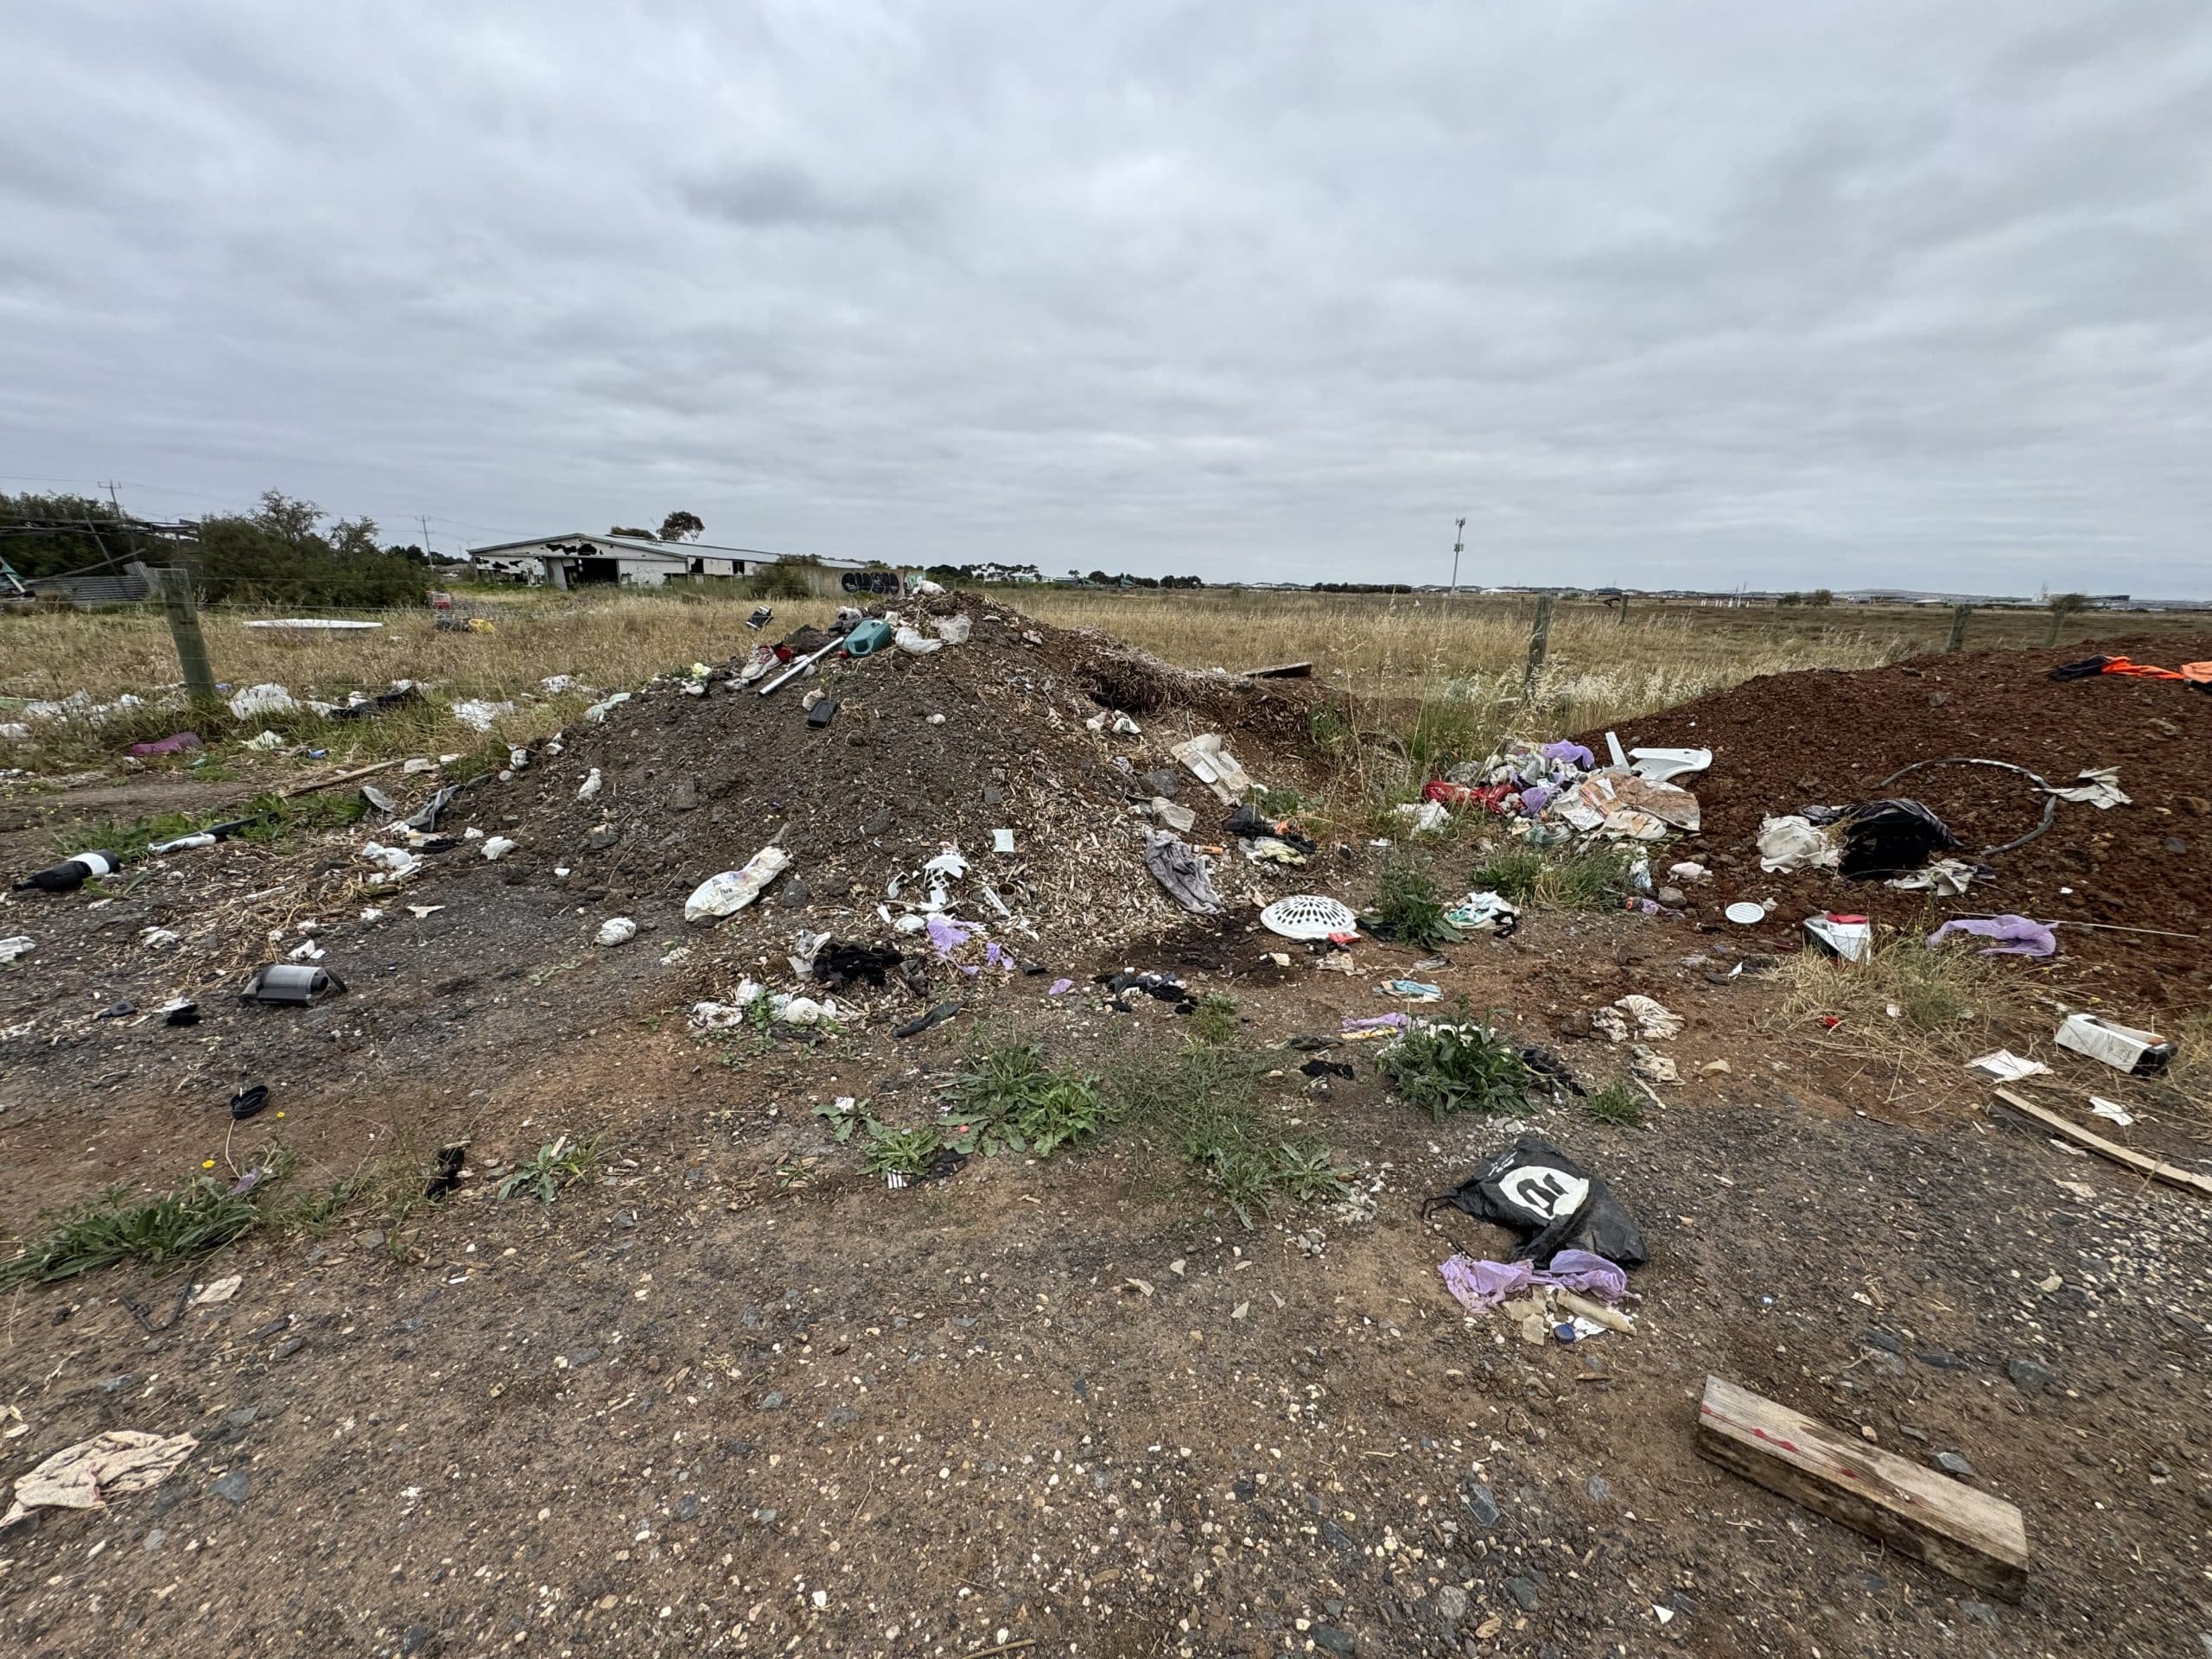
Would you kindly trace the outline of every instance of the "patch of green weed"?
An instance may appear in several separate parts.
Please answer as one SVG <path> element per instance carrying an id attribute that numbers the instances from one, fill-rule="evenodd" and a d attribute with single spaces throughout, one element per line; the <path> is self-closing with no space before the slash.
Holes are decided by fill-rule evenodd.
<path id="1" fill-rule="evenodd" d="M 1416 1026 L 1384 1048 L 1377 1062 L 1403 1099 L 1429 1110 L 1438 1123 L 1459 1112 L 1503 1113 L 1525 1105 L 1532 1083 L 1532 1074 L 1512 1043 L 1474 1021 L 1460 1003 L 1458 1019 Z"/>
<path id="2" fill-rule="evenodd" d="M 946 1143 L 960 1152 L 1013 1150 L 1041 1158 L 1096 1133 L 1107 1122 L 1096 1077 L 1055 1069 L 1034 1043 L 985 1039 L 972 1050 L 966 1064 L 944 1088 L 951 1127 Z"/>
<path id="3" fill-rule="evenodd" d="M 522 1193 L 535 1197 L 543 1204 L 550 1205 L 560 1190 L 588 1179 L 594 1166 L 593 1148 L 588 1142 L 572 1142 L 564 1135 L 541 1147 L 533 1158 L 501 1179 L 496 1192 L 502 1200 Z"/>
<path id="4" fill-rule="evenodd" d="M 1604 1088 L 1589 1094 L 1580 1101 L 1582 1110 L 1593 1120 L 1618 1127 L 1639 1128 L 1643 1122 L 1643 1105 L 1637 1095 L 1624 1081 L 1617 1079 Z"/>
<path id="5" fill-rule="evenodd" d="M 1517 906 L 1541 905 L 1568 908 L 1607 909 L 1617 907 L 1626 887 L 1629 869 L 1637 854 L 1628 849 L 1605 844 L 1580 849 L 1536 847 L 1525 842 L 1511 842 L 1485 849 L 1470 873 L 1471 888 L 1496 892 Z"/>
<path id="6" fill-rule="evenodd" d="M 1210 994 L 1201 998 L 1189 1019 L 1189 1032 L 1194 1039 L 1203 1042 L 1217 1044 L 1230 1042 L 1236 1033 L 1238 1022 L 1237 1006 L 1233 999 L 1218 994 Z"/>
<path id="7" fill-rule="evenodd" d="M 1379 875 L 1376 899 L 1369 924 L 1370 930 L 1386 938 L 1419 949 L 1431 950 L 1461 937 L 1446 919 L 1448 906 L 1433 873 L 1424 862 L 1400 857 L 1385 865 Z"/>
<path id="8" fill-rule="evenodd" d="M 27 1242 L 17 1255 L 0 1264 L 0 1288 L 55 1281 L 124 1262 L 139 1262 L 156 1268 L 209 1252 L 238 1239 L 262 1219 L 252 1198 L 204 1175 L 181 1190 L 132 1203 L 123 1188 L 112 1188 L 55 1216 L 45 1234 Z"/>
<path id="9" fill-rule="evenodd" d="M 867 1120 L 868 1141 L 862 1150 L 862 1169 L 875 1175 L 898 1174 L 915 1179 L 926 1173 L 934 1159 L 948 1144 L 945 1137 L 934 1128 L 893 1129 L 873 1118 Z"/>

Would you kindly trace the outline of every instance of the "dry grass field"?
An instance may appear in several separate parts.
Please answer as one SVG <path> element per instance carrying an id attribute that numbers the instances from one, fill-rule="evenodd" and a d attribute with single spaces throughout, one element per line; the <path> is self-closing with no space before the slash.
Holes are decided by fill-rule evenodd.
<path id="1" fill-rule="evenodd" d="M 1045 620 L 1109 632 L 1182 666 L 1232 671 L 1310 658 L 1320 680 L 1357 702 L 1359 725 L 1413 735 L 1416 749 L 1467 748 L 1505 729 L 1557 733 L 1634 717 L 1764 674 L 1825 666 L 1861 667 L 1942 647 L 1950 620 L 1945 610 L 1634 606 L 1625 617 L 1594 601 L 1562 602 L 1554 610 L 1547 664 L 1530 701 L 1522 698 L 1534 603 L 1487 596 L 1351 595 L 1225 590 L 1122 593 L 1033 588 L 1007 591 L 1004 597 Z M 438 712 L 455 698 L 533 698 L 544 677 L 561 673 L 604 690 L 634 686 L 655 674 L 730 655 L 751 639 L 742 624 L 756 601 L 734 594 L 563 594 L 502 588 L 467 594 L 463 605 L 491 622 L 489 632 L 438 631 L 427 611 L 375 613 L 378 629 L 334 633 L 287 632 L 248 626 L 268 612 L 211 612 L 204 624 L 218 677 L 234 686 L 274 680 L 298 693 L 334 696 L 404 677 L 427 683 L 435 693 L 425 718 L 332 731 L 334 758 L 376 758 L 391 745 L 462 747 L 480 740 Z M 155 695 L 176 682 L 174 649 L 157 611 L 60 612 L 0 615 L 0 723 L 21 721 L 25 700 Z M 149 708 L 92 731 L 34 721 L 31 738 L 0 739 L 0 764 L 41 767 L 92 763 L 130 737 L 162 734 L 174 717 Z M 2050 631 L 2044 613 L 1984 612 L 1975 615 L 1969 645 L 2043 645 Z M 2065 619 L 2063 639 L 2156 631 L 2184 620 L 2137 613 L 2091 613 Z M 575 697 L 538 698 L 500 727 L 512 738 L 573 715 Z M 829 619 L 828 601 L 778 601 L 776 630 Z"/>

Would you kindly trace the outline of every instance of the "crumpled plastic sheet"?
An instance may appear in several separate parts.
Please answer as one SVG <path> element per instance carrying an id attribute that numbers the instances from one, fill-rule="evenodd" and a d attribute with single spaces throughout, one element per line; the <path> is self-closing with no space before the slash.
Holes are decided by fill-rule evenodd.
<path id="1" fill-rule="evenodd" d="M 1535 1287 L 1568 1289 L 1608 1304 L 1618 1303 L 1628 1293 L 1625 1270 L 1605 1257 L 1572 1248 L 1558 1251 L 1549 1267 L 1539 1269 L 1528 1261 L 1498 1262 L 1455 1255 L 1441 1264 L 1439 1270 L 1455 1299 L 1471 1312 L 1487 1312 Z"/>
<path id="2" fill-rule="evenodd" d="M 2021 915 L 2007 913 L 1989 918 L 1954 919 L 1944 924 L 1929 935 L 1925 944 L 1931 947 L 1954 931 L 1998 941 L 1978 953 L 1983 955 L 2008 954 L 2044 958 L 2056 954 L 2059 948 L 2054 925 L 2037 922 Z"/>
<path id="3" fill-rule="evenodd" d="M 1413 1022 L 1411 1017 L 1402 1013 L 1394 1012 L 1380 1015 L 1363 1017 L 1345 1017 L 1342 1021 L 1340 1029 L 1344 1033 L 1389 1028 L 1402 1032 L 1411 1028 Z"/>
<path id="4" fill-rule="evenodd" d="M 926 919 L 925 929 L 934 954 L 941 959 L 948 958 L 977 931 L 972 925 L 939 914 L 931 914 Z"/>
<path id="5" fill-rule="evenodd" d="M 1597 769 L 1595 754 L 1588 747 L 1567 741 L 1559 741 L 1541 746 L 1539 753 L 1548 759 L 1571 760 L 1586 771 Z"/>
<path id="6" fill-rule="evenodd" d="M 105 1497 L 149 1491 L 164 1482 L 196 1449 L 200 1442 L 188 1433 L 168 1437 L 139 1431 L 113 1429 L 54 1453 L 15 1482 L 14 1501 L 4 1516 L 0 1516 L 0 1530 L 13 1526 L 38 1507 L 86 1509 L 103 1506 Z"/>

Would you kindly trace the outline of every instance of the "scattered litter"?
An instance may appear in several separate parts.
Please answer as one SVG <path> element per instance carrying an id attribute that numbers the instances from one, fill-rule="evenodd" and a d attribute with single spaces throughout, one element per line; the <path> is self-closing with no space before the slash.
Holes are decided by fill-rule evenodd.
<path id="1" fill-rule="evenodd" d="M 1065 995 L 1076 988 L 1076 982 L 1072 978 L 1060 977 L 1055 979 L 1047 990 L 1047 995 L 1055 997 Z"/>
<path id="2" fill-rule="evenodd" d="M 450 712 L 460 722 L 480 733 L 488 733 L 501 716 L 516 712 L 512 701 L 490 702 L 478 698 L 453 703 Z"/>
<path id="3" fill-rule="evenodd" d="M 291 710 L 299 706 L 288 690 L 280 683 L 265 683 L 247 687 L 233 694 L 227 702 L 232 715 L 242 721 Z"/>
<path id="4" fill-rule="evenodd" d="M 1446 924 L 1462 933 L 1490 933 L 1502 938 L 1511 936 L 1519 926 L 1520 912 L 1516 907 L 1496 892 L 1472 891 L 1446 913 Z"/>
<path id="5" fill-rule="evenodd" d="M 443 905 L 410 905 L 406 907 L 416 919 L 422 919 L 447 907 Z"/>
<path id="6" fill-rule="evenodd" d="M 197 750 L 204 747 L 203 741 L 195 731 L 182 731 L 156 741 L 131 743 L 126 747 L 126 753 L 134 757 L 147 758 L 169 755 Z"/>
<path id="7" fill-rule="evenodd" d="M 198 1024 L 200 1017 L 198 1004 L 191 999 L 178 997 L 168 1000 L 152 1011 L 162 1018 L 165 1027 L 181 1027 Z"/>
<path id="8" fill-rule="evenodd" d="M 972 628 L 973 618 L 966 613 L 958 613 L 937 620 L 932 626 L 937 637 L 945 645 L 956 646 L 968 643 Z"/>
<path id="9" fill-rule="evenodd" d="M 1770 912 L 1771 903 L 1739 900 L 1726 906 L 1723 913 L 1728 921 L 1739 925 L 1754 925 L 1764 922 Z"/>
<path id="10" fill-rule="evenodd" d="M 1679 776 L 1701 772 L 1711 766 L 1713 753 L 1707 748 L 1637 747 L 1626 751 L 1633 772 L 1652 782 L 1668 782 Z"/>
<path id="11" fill-rule="evenodd" d="M 1996 941 L 1977 953 L 1984 956 L 2001 954 L 2047 957 L 2056 954 L 2059 947 L 2053 924 L 2040 923 L 2024 917 L 2008 913 L 1986 918 L 1963 918 L 1947 921 L 1928 937 L 1926 944 L 1932 947 L 1953 931 Z"/>
<path id="12" fill-rule="evenodd" d="M 994 852 L 1000 854 L 1013 854 L 1015 850 L 1015 842 L 1014 832 L 1009 828 L 999 828 L 993 830 Z"/>
<path id="13" fill-rule="evenodd" d="M 1196 816 L 1192 810 L 1177 804 L 1163 797 L 1154 797 L 1149 803 L 1149 810 L 1154 818 L 1169 830 L 1178 834 L 1188 833 L 1195 826 Z"/>
<path id="14" fill-rule="evenodd" d="M 1840 835 L 1830 826 L 1817 827 L 1806 818 L 1796 815 L 1764 817 L 1756 839 L 1763 872 L 1792 874 L 1810 868 L 1839 867 L 1843 855 Z"/>
<path id="15" fill-rule="evenodd" d="M 1447 826 L 1449 815 L 1444 804 L 1433 799 L 1420 802 L 1402 804 L 1393 809 L 1396 816 L 1409 821 L 1409 832 L 1417 835 L 1441 833 Z"/>
<path id="16" fill-rule="evenodd" d="M 2092 1115 L 2110 1121 L 2121 1128 L 2131 1126 L 2135 1121 L 2133 1115 L 2117 1103 L 2093 1095 L 2090 1098 Z"/>
<path id="17" fill-rule="evenodd" d="M 112 852 L 99 850 L 82 852 L 14 882 L 15 891 L 34 889 L 51 893 L 64 893 L 76 890 L 87 881 L 112 874 L 120 868 L 121 860 Z"/>
<path id="18" fill-rule="evenodd" d="M 626 691 L 614 693 L 587 708 L 582 717 L 585 724 L 601 724 L 613 709 L 632 699 L 632 694 Z"/>
<path id="19" fill-rule="evenodd" d="M 1802 927 L 1816 945 L 1829 954 L 1848 962 L 1862 961 L 1872 951 L 1872 924 L 1866 916 L 1830 913 L 1805 918 Z"/>
<path id="20" fill-rule="evenodd" d="M 592 767 L 576 791 L 575 799 L 580 802 L 588 802 L 596 798 L 601 792 L 603 786 L 603 779 L 601 768 Z"/>
<path id="21" fill-rule="evenodd" d="M 1224 804 L 1236 805 L 1254 783 L 1217 732 L 1198 735 L 1171 748 L 1170 754 L 1202 783 L 1206 784 Z"/>
<path id="22" fill-rule="evenodd" d="M 807 709 L 806 724 L 817 729 L 827 728 L 833 721 L 840 706 L 837 699 L 825 695 L 822 696 Z"/>
<path id="23" fill-rule="evenodd" d="M 257 968 L 241 995 L 245 999 L 275 1004 L 309 1004 L 326 995 L 342 992 L 346 988 L 337 976 L 322 968 L 301 964 L 275 963 Z"/>
<path id="24" fill-rule="evenodd" d="M 1428 1199 L 1423 1205 L 1423 1217 L 1448 1204 L 1477 1218 L 1504 1225 L 1523 1236 L 1515 1256 L 1548 1268 L 1564 1249 L 1584 1250 L 1627 1268 L 1641 1266 L 1649 1258 L 1644 1242 L 1633 1221 L 1611 1197 L 1602 1180 L 1536 1135 L 1526 1135 L 1487 1160 L 1452 1192 Z"/>
<path id="25" fill-rule="evenodd" d="M 270 753 L 283 747 L 285 741 L 280 734 L 272 730 L 264 730 L 254 737 L 243 741 L 242 747 L 257 752 Z"/>
<path id="26" fill-rule="evenodd" d="M 1295 940 L 1319 941 L 1337 934 L 1356 932 L 1358 919 L 1354 912 L 1337 899 L 1317 894 L 1294 894 L 1274 902 L 1262 911 L 1259 918 L 1263 926 L 1281 937 Z"/>
<path id="27" fill-rule="evenodd" d="M 720 873 L 702 883 L 686 900 L 684 919 L 691 923 L 732 915 L 753 903 L 766 887 L 790 865 L 790 856 L 780 847 L 771 845 L 758 851 L 741 870 Z"/>
<path id="28" fill-rule="evenodd" d="M 1685 1027 L 1683 1019 L 1649 996 L 1632 993 L 1599 1010 L 1592 1017 L 1592 1027 L 1616 1043 L 1627 1041 L 1632 1037 L 1662 1042 L 1680 1034 Z"/>
<path id="29" fill-rule="evenodd" d="M 241 1087 L 230 1096 L 228 1103 L 229 1116 L 233 1122 L 242 1122 L 249 1120 L 265 1109 L 270 1100 L 270 1091 L 267 1084 L 255 1084 Z"/>
<path id="30" fill-rule="evenodd" d="M 1974 880 L 1986 878 L 1993 874 L 1989 868 L 1957 858 L 1945 858 L 1920 869 L 1891 879 L 1886 885 L 1902 891 L 1928 891 L 1939 897 L 1955 897 L 1966 893 Z"/>
<path id="31" fill-rule="evenodd" d="M 1672 1058 L 1657 1053 L 1643 1045 L 1639 1044 L 1630 1046 L 1631 1070 L 1636 1076 L 1653 1084 L 1675 1084 L 1680 1082 L 1679 1068 Z"/>
<path id="32" fill-rule="evenodd" d="M 0 1531 L 13 1526 L 39 1507 L 84 1509 L 104 1507 L 105 1497 L 137 1494 L 159 1486 L 192 1454 L 200 1442 L 189 1433 L 168 1437 L 132 1430 L 111 1430 L 56 1452 L 16 1481 L 14 1503 L 0 1521 Z"/>
<path id="33" fill-rule="evenodd" d="M 1695 883 L 1707 879 L 1710 873 L 1707 866 L 1697 861 L 1686 861 L 1675 863 L 1669 868 L 1668 875 L 1674 881 L 1687 883 Z"/>
<path id="34" fill-rule="evenodd" d="M 319 961 L 327 954 L 323 948 L 310 938 L 296 945 L 287 953 L 287 960 L 292 962 Z"/>
<path id="35" fill-rule="evenodd" d="M 2009 1050 L 2000 1049 L 1967 1062 L 1967 1069 L 1993 1083 L 2011 1083 L 2032 1076 L 2050 1074 L 2050 1068 L 2043 1062 L 2013 1054 Z"/>
<path id="36" fill-rule="evenodd" d="M 1346 1017 L 1341 1021 L 1340 1030 L 1345 1041 L 1356 1041 L 1395 1037 L 1411 1028 L 1413 1021 L 1410 1016 L 1399 1011 L 1379 1015 L 1362 1017 Z"/>
<path id="37" fill-rule="evenodd" d="M 188 1305 L 194 1306 L 216 1306 L 230 1302 L 242 1285 L 242 1275 L 234 1274 L 210 1282 L 194 1286 L 188 1298 Z"/>
<path id="38" fill-rule="evenodd" d="M 921 1034 L 938 1024 L 955 1016 L 961 1011 L 962 1004 L 957 1001 L 950 1001 L 934 1007 L 926 1013 L 894 1027 L 892 1033 L 894 1038 L 904 1039 Z"/>
<path id="39" fill-rule="evenodd" d="M 2175 1044 L 2155 1033 L 2124 1026 L 2088 1013 L 2074 1013 L 2064 1020 L 2055 1036 L 2058 1046 L 2099 1060 L 2120 1071 L 2136 1075 L 2157 1075 L 2164 1072 L 2177 1051 Z"/>
<path id="40" fill-rule="evenodd" d="M 614 916 L 602 923 L 594 934 L 595 944 L 612 948 L 626 944 L 636 937 L 639 925 L 627 916 Z"/>
<path id="41" fill-rule="evenodd" d="M 1204 859 L 1176 836 L 1162 831 L 1148 831 L 1143 858 L 1147 868 L 1173 899 L 1185 910 L 1197 914 L 1217 914 L 1224 908 Z"/>
<path id="42" fill-rule="evenodd" d="M 943 649 L 946 642 L 923 634 L 910 626 L 902 625 L 896 630 L 893 643 L 899 651 L 914 655 L 929 654 Z"/>
<path id="43" fill-rule="evenodd" d="M 1628 1293 L 1625 1270 L 1601 1255 L 1579 1249 L 1563 1249 L 1556 1252 L 1547 1267 L 1540 1268 L 1526 1260 L 1497 1262 L 1456 1255 L 1441 1264 L 1439 1270 L 1455 1299 L 1472 1313 L 1494 1311 L 1509 1298 L 1538 1287 L 1566 1288 L 1609 1304 L 1618 1303 Z"/>
<path id="44" fill-rule="evenodd" d="M 379 874 L 371 879 L 373 883 L 404 878 L 414 874 L 423 867 L 423 859 L 410 849 L 399 847 L 388 847 L 372 840 L 360 848 L 359 856 L 379 868 Z"/>
<path id="45" fill-rule="evenodd" d="M 734 1028 L 744 1021 L 747 1004 L 701 1001 L 691 1005 L 688 1017 L 689 1027 L 695 1031 L 717 1031 Z"/>
<path id="46" fill-rule="evenodd" d="M 2063 788 L 2052 787 L 2048 791 L 2057 798 L 2071 802 L 2090 804 L 2101 810 L 2133 803 L 2120 787 L 2118 768 L 2084 769 L 2077 774 L 2078 781 L 2075 785 Z"/>
<path id="47" fill-rule="evenodd" d="M 1895 798 L 1875 800 L 1846 809 L 1806 809 L 1803 817 L 1840 827 L 1841 844 L 1839 868 L 1847 878 L 1857 880 L 1888 877 L 1922 867 L 1934 853 L 1953 850 L 1960 842 L 1936 815 L 1916 799 Z"/>
<path id="48" fill-rule="evenodd" d="M 518 843 L 512 839 L 503 836 L 494 836 L 485 839 L 481 849 L 482 857 L 488 861 L 497 861 L 513 850 Z"/>
<path id="49" fill-rule="evenodd" d="M 1404 978 L 1385 980 L 1377 989 L 1381 994 L 1411 1001 L 1421 1002 L 1440 1001 L 1443 996 L 1442 988 L 1436 983 Z"/>

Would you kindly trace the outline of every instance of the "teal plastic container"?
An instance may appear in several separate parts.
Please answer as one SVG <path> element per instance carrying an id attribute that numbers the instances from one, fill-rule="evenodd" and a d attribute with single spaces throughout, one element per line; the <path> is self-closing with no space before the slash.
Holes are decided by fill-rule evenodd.
<path id="1" fill-rule="evenodd" d="M 849 657 L 863 658 L 887 646 L 893 640 L 893 631 L 888 623 L 880 619 L 868 619 L 855 626 L 844 637 L 844 651 Z"/>

